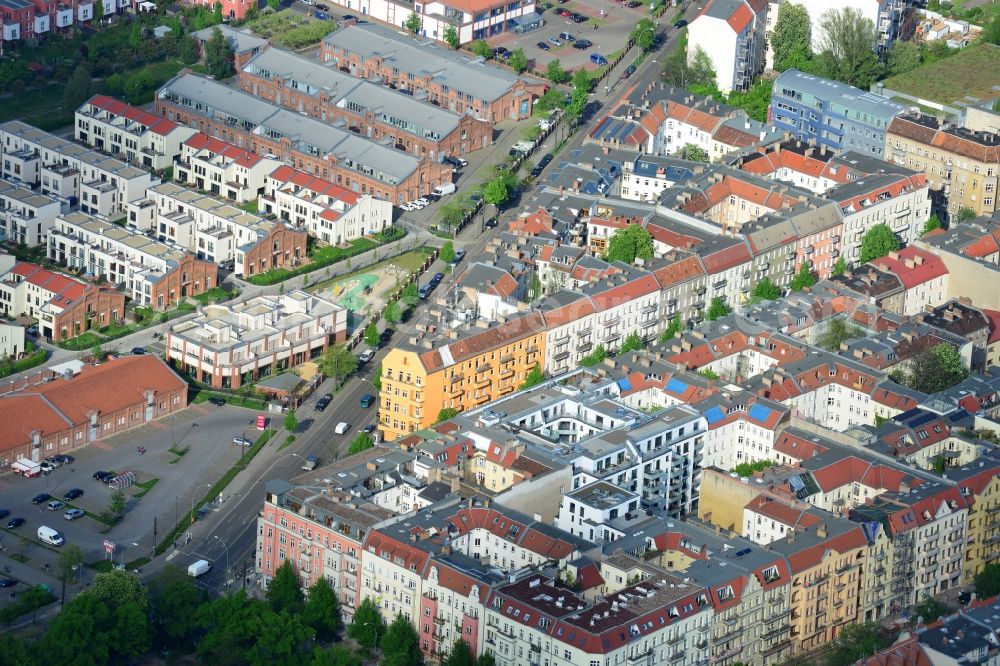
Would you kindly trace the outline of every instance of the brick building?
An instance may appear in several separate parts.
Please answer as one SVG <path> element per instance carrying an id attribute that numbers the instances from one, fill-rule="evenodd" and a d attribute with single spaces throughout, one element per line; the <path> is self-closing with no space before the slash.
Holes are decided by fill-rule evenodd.
<path id="1" fill-rule="evenodd" d="M 255 244 L 238 248 L 235 261 L 238 272 L 242 266 L 242 275 L 247 277 L 276 268 L 289 268 L 297 266 L 306 255 L 308 237 L 305 231 L 294 229 L 279 223 L 263 238 Z"/>

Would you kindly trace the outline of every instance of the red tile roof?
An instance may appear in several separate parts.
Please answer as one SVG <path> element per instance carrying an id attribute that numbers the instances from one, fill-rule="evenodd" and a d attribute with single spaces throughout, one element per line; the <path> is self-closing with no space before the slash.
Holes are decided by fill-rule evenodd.
<path id="1" fill-rule="evenodd" d="M 205 135 L 199 132 L 183 143 L 195 150 L 206 150 L 215 155 L 221 155 L 246 168 L 252 167 L 264 159 L 264 157 L 243 149 L 219 139 Z"/>
<path id="2" fill-rule="evenodd" d="M 307 190 L 314 196 L 322 195 L 344 202 L 349 205 L 357 205 L 358 198 L 357 194 L 341 186 L 286 165 L 282 165 L 267 177 L 277 184 L 279 189 L 290 183 Z"/>
<path id="3" fill-rule="evenodd" d="M 871 262 L 878 268 L 886 272 L 893 273 L 898 277 L 906 289 L 911 289 L 930 281 L 948 274 L 948 270 L 943 261 L 937 255 L 913 246 L 908 247 Z"/>
<path id="4" fill-rule="evenodd" d="M 105 111 L 110 114 L 117 117 L 124 117 L 131 121 L 139 123 L 147 127 L 149 131 L 161 136 L 166 136 L 179 126 L 175 123 L 113 98 L 102 95 L 94 95 L 86 104 Z"/>

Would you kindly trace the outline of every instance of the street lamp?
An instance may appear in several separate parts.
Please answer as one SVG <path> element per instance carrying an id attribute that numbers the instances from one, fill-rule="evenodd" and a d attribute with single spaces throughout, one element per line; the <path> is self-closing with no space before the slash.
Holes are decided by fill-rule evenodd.
<path id="1" fill-rule="evenodd" d="M 229 586 L 230 573 L 229 568 L 229 555 L 228 546 L 225 540 L 218 536 L 219 535 L 214 535 L 214 538 L 218 540 L 222 543 L 225 550 L 226 556 L 226 587 L 228 592 Z"/>

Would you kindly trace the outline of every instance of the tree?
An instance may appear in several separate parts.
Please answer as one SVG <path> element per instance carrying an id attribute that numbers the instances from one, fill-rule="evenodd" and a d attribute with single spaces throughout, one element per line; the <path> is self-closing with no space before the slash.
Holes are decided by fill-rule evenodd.
<path id="1" fill-rule="evenodd" d="M 777 465 L 777 463 L 768 459 L 763 459 L 739 464 L 733 467 L 732 471 L 742 477 L 749 477 L 756 473 Z"/>
<path id="2" fill-rule="evenodd" d="M 364 334 L 364 340 L 365 344 L 374 349 L 379 345 L 380 337 L 377 326 L 375 322 L 370 322 L 366 328 Z"/>
<path id="3" fill-rule="evenodd" d="M 604 361 L 607 355 L 605 347 L 599 344 L 591 353 L 580 360 L 580 365 L 586 367 L 592 367 L 597 365 Z"/>
<path id="4" fill-rule="evenodd" d="M 442 262 L 448 263 L 455 257 L 455 250 L 452 241 L 446 241 L 440 249 L 438 257 Z"/>
<path id="5" fill-rule="evenodd" d="M 475 659 L 469 646 L 464 640 L 459 639 L 454 642 L 451 650 L 445 658 L 441 662 L 441 666 L 475 666 Z"/>
<path id="6" fill-rule="evenodd" d="M 921 232 L 921 236 L 925 235 L 931 232 L 943 228 L 940 220 L 936 214 L 932 214 L 923 227 Z"/>
<path id="7" fill-rule="evenodd" d="M 873 622 L 864 624 L 848 625 L 843 626 L 838 637 L 827 645 L 827 653 L 826 662 L 828 666 L 848 666 L 854 663 L 866 655 L 871 655 L 885 647 L 885 643 L 880 634 L 877 626 Z"/>
<path id="8" fill-rule="evenodd" d="M 200 56 L 199 46 L 196 40 L 191 35 L 185 35 L 179 38 L 178 45 L 179 57 L 183 65 L 191 65 L 197 62 Z"/>
<path id="9" fill-rule="evenodd" d="M 655 34 L 656 24 L 652 19 L 647 17 L 638 22 L 630 34 L 630 40 L 634 42 L 636 46 L 644 52 L 649 52 L 655 44 L 656 38 Z"/>
<path id="10" fill-rule="evenodd" d="M 126 504 L 126 498 L 124 493 L 120 488 L 112 493 L 109 504 L 109 512 L 113 520 L 116 520 L 124 515 Z"/>
<path id="11" fill-rule="evenodd" d="M 774 81 L 762 79 L 753 84 L 747 92 L 735 91 L 731 92 L 727 101 L 731 105 L 743 109 L 749 117 L 763 123 L 767 123 L 771 95 Z"/>
<path id="12" fill-rule="evenodd" d="M 951 609 L 945 604 L 930 596 L 926 596 L 924 599 L 915 605 L 913 614 L 921 618 L 923 624 L 928 624 L 932 623 L 941 617 L 950 613 Z"/>
<path id="13" fill-rule="evenodd" d="M 962 207 L 957 211 L 956 218 L 956 223 L 960 224 L 974 220 L 977 216 L 975 210 L 970 207 Z M 999 18 L 997 22 L 1000 22 Z"/>
<path id="14" fill-rule="evenodd" d="M 638 224 L 630 224 L 625 227 L 616 230 L 609 241 L 604 258 L 609 262 L 619 261 L 629 264 L 634 264 L 636 257 L 647 261 L 652 259 L 654 247 L 650 232 Z"/>
<path id="15" fill-rule="evenodd" d="M 395 618 L 389 626 L 379 642 L 379 647 L 385 659 L 393 659 L 392 663 L 409 666 L 415 666 L 419 663 L 420 657 L 418 636 L 411 622 L 400 613 Z"/>
<path id="16" fill-rule="evenodd" d="M 916 41 L 905 40 L 899 39 L 894 42 L 890 48 L 886 56 L 888 73 L 894 76 L 904 74 L 913 70 L 921 65 L 923 57 L 921 46 Z"/>
<path id="17" fill-rule="evenodd" d="M 458 410 L 454 408 L 442 408 L 439 412 L 437 419 L 435 423 L 440 423 L 449 420 L 453 418 L 459 414 Z"/>
<path id="18" fill-rule="evenodd" d="M 547 113 L 553 109 L 562 108 L 566 105 L 565 97 L 563 92 L 554 88 L 549 88 L 537 101 L 535 105 L 535 111 L 540 114 Z"/>
<path id="19" fill-rule="evenodd" d="M 723 297 L 715 296 L 711 300 L 706 316 L 709 321 L 714 321 L 731 313 L 731 309 L 727 304 Z"/>
<path id="20" fill-rule="evenodd" d="M 793 55 L 805 53 L 807 57 L 810 52 L 810 17 L 804 5 L 784 1 L 779 8 L 778 14 L 771 37 L 770 47 L 773 53 L 774 70 L 783 71 L 788 68 L 788 62 Z"/>
<path id="21" fill-rule="evenodd" d="M 359 645 L 372 649 L 378 646 L 386 629 L 385 624 L 379 609 L 371 598 L 366 597 L 359 605 L 350 624 L 347 628 L 347 635 L 356 641 Z"/>
<path id="22" fill-rule="evenodd" d="M 319 365 L 324 375 L 334 377 L 338 386 L 344 378 L 353 373 L 357 368 L 358 360 L 344 345 L 337 344 L 330 347 L 321 359 Z"/>
<path id="23" fill-rule="evenodd" d="M 940 343 L 919 353 L 911 360 L 911 368 L 907 376 L 907 385 L 916 390 L 929 394 L 944 390 L 959 383 L 967 377 L 969 371 L 964 365 L 957 349 L 948 343 Z"/>
<path id="24" fill-rule="evenodd" d="M 402 27 L 411 32 L 415 35 L 419 34 L 422 29 L 422 18 L 415 12 L 411 12 L 407 19 L 404 22 Z"/>
<path id="25" fill-rule="evenodd" d="M 68 602 L 59 614 L 54 618 L 45 635 L 46 648 L 45 655 L 47 663 L 94 665 L 111 663 L 111 642 L 106 632 L 115 628 L 110 609 L 93 595 L 85 592 Z"/>
<path id="26" fill-rule="evenodd" d="M 290 410 L 286 414 L 283 420 L 283 424 L 286 431 L 290 433 L 295 433 L 298 427 L 298 423 L 296 415 L 294 411 Z"/>
<path id="27" fill-rule="evenodd" d="M 280 616 L 270 611 L 265 603 L 248 598 L 242 589 L 234 594 L 222 596 L 199 607 L 197 614 L 197 624 L 205 629 L 197 644 L 197 652 L 202 661 L 223 666 L 233 666 L 249 663 L 251 654 L 260 649 L 263 638 L 264 624 L 276 623 Z"/>
<path id="28" fill-rule="evenodd" d="M 552 82 L 558 84 L 562 84 L 567 82 L 571 79 L 571 75 L 564 69 L 562 67 L 559 59 L 555 58 L 548 63 L 546 71 L 546 78 Z"/>
<path id="29" fill-rule="evenodd" d="M 859 253 L 859 263 L 864 264 L 887 255 L 899 249 L 899 241 L 888 225 L 884 223 L 880 223 L 871 227 L 862 238 Z"/>
<path id="30" fill-rule="evenodd" d="M 495 178 L 486 183 L 483 189 L 483 199 L 488 203 L 495 206 L 499 206 L 507 201 L 509 197 L 509 192 L 503 180 L 499 178 Z"/>
<path id="31" fill-rule="evenodd" d="M 476 660 L 476 666 L 496 666 L 494 657 L 491 654 L 483 652 Z"/>
<path id="32" fill-rule="evenodd" d="M 296 613 L 300 611 L 304 601 L 297 574 L 290 559 L 286 559 L 276 570 L 274 576 L 268 585 L 265 596 L 270 609 L 276 613 L 286 610 L 290 613 Z"/>
<path id="33" fill-rule="evenodd" d="M 516 72 L 520 74 L 529 68 L 529 60 L 522 48 L 515 48 L 511 53 L 506 63 Z"/>
<path id="34" fill-rule="evenodd" d="M 217 80 L 226 79 L 233 75 L 233 51 L 228 41 L 217 26 L 213 30 L 211 38 L 205 43 L 205 64 L 210 74 Z"/>
<path id="35" fill-rule="evenodd" d="M 536 363 L 526 376 L 519 388 L 519 390 L 525 390 L 533 387 L 543 382 L 545 378 L 541 367 Z"/>
<path id="36" fill-rule="evenodd" d="M 720 376 L 714 371 L 708 368 L 703 368 L 697 372 L 704 377 L 711 380 L 719 380 Z"/>
<path id="37" fill-rule="evenodd" d="M 197 612 L 199 607 L 207 601 L 207 594 L 195 587 L 186 572 L 174 565 L 170 565 L 150 581 L 150 604 L 153 629 L 157 645 L 166 646 L 184 651 L 193 646 L 194 631 L 197 626 Z"/>
<path id="38" fill-rule="evenodd" d="M 352 442 L 347 451 L 348 455 L 353 455 L 374 447 L 374 440 L 368 433 L 360 432 Z"/>
<path id="39" fill-rule="evenodd" d="M 848 269 L 847 263 L 843 256 L 839 256 L 831 270 L 831 274 L 834 276 L 839 276 L 844 274 Z"/>
<path id="40" fill-rule="evenodd" d="M 819 49 L 828 76 L 848 84 L 867 90 L 872 82 L 879 77 L 881 66 L 872 49 L 875 41 L 875 26 L 871 19 L 867 18 L 860 10 L 853 7 L 844 7 L 823 12 L 819 20 L 820 36 L 818 41 Z"/>
<path id="41" fill-rule="evenodd" d="M 452 25 L 447 25 L 443 33 L 443 40 L 453 49 L 458 49 L 461 44 L 457 29 Z"/>
<path id="42" fill-rule="evenodd" d="M 617 354 L 624 354 L 633 351 L 637 351 L 643 349 L 645 345 L 643 338 L 638 333 L 634 331 L 628 335 L 623 342 Z"/>
<path id="43" fill-rule="evenodd" d="M 381 383 L 382 365 L 381 361 L 380 361 L 372 374 L 372 383 L 375 388 L 380 391 L 381 389 Z"/>
<path id="44" fill-rule="evenodd" d="M 93 18 L 95 25 L 100 25 L 101 22 L 104 16 L 104 0 L 96 0 L 93 4 Z"/>
<path id="45" fill-rule="evenodd" d="M 767 277 L 765 277 L 756 284 L 750 294 L 750 302 L 755 303 L 765 300 L 775 300 L 781 296 L 781 289 Z"/>
<path id="46" fill-rule="evenodd" d="M 666 342 L 672 339 L 684 328 L 679 314 L 675 314 L 669 323 L 667 327 L 661 334 L 659 338 L 659 342 Z"/>
<path id="47" fill-rule="evenodd" d="M 853 338 L 861 337 L 865 334 L 861 328 L 851 325 L 843 318 L 838 317 L 829 321 L 825 330 L 818 340 L 818 345 L 830 351 L 836 351 L 840 349 L 840 345 L 847 340 Z"/>
<path id="48" fill-rule="evenodd" d="M 281 0 L 267 0 L 267 4 L 272 10 L 276 11 L 280 8 L 281 4 Z"/>
<path id="49" fill-rule="evenodd" d="M 83 563 L 83 553 L 79 546 L 71 543 L 63 547 L 60 552 L 58 558 L 58 567 L 64 579 L 72 581 L 76 578 L 79 568 Z"/>
<path id="50" fill-rule="evenodd" d="M 818 280 L 811 270 L 808 262 L 803 262 L 789 284 L 790 290 L 797 292 L 814 285 Z"/>
<path id="51" fill-rule="evenodd" d="M 323 642 L 328 642 L 334 640 L 342 627 L 341 613 L 337 596 L 326 577 L 320 575 L 309 589 L 303 609 L 302 618 L 305 624 L 315 630 L 317 639 Z"/>
<path id="52" fill-rule="evenodd" d="M 84 61 L 77 65 L 69 79 L 64 86 L 63 91 L 63 106 L 65 110 L 74 110 L 90 97 L 92 79 L 91 71 L 89 67 Z"/>
<path id="53" fill-rule="evenodd" d="M 387 304 L 384 316 L 387 321 L 392 324 L 398 324 L 404 319 L 404 308 L 398 301 Z"/>
<path id="54" fill-rule="evenodd" d="M 713 62 L 710 56 L 701 46 L 697 46 L 692 53 L 688 53 L 688 70 L 687 75 L 689 79 L 686 84 L 689 89 L 694 86 L 698 86 L 709 90 L 713 89 L 717 90 L 717 76 L 713 66 Z M 704 92 L 701 94 L 710 94 L 710 92 Z"/>
<path id="55" fill-rule="evenodd" d="M 976 595 L 978 599 L 987 599 L 1000 594 L 1000 563 L 991 563 L 986 565 L 980 573 L 975 578 L 974 582 Z"/>
<path id="56" fill-rule="evenodd" d="M 693 161 L 708 163 L 710 159 L 707 152 L 702 148 L 694 144 L 688 143 L 678 150 L 676 155 L 682 159 Z"/>
<path id="57" fill-rule="evenodd" d="M 403 289 L 400 300 L 408 306 L 413 307 L 419 303 L 419 291 L 416 282 L 411 282 Z"/>
<path id="58" fill-rule="evenodd" d="M 471 47 L 471 51 L 476 55 L 487 60 L 493 57 L 493 48 L 484 40 L 481 39 L 474 42 Z"/>
<path id="59" fill-rule="evenodd" d="M 579 91 L 585 94 L 585 95 L 590 92 L 593 85 L 593 79 L 588 71 L 582 68 L 581 68 L 574 71 L 571 79 L 575 94 Z"/>

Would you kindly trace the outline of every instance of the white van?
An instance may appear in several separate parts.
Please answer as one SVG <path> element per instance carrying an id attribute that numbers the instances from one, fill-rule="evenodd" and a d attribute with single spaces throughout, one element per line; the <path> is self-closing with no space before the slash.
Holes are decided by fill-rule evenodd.
<path id="1" fill-rule="evenodd" d="M 339 435 L 343 435 L 348 431 L 350 427 L 347 422 L 339 422 L 335 428 L 335 433 Z"/>
<path id="2" fill-rule="evenodd" d="M 447 183 L 438 186 L 434 188 L 433 193 L 439 196 L 444 196 L 449 194 L 453 194 L 456 190 L 456 185 L 453 183 Z"/>
<path id="3" fill-rule="evenodd" d="M 189 576 L 197 578 L 206 573 L 210 570 L 211 564 L 206 560 L 199 560 L 190 565 L 187 571 Z"/>
<path id="4" fill-rule="evenodd" d="M 59 546 L 63 545 L 65 541 L 62 535 L 57 530 L 43 525 L 38 528 L 37 537 L 44 542 L 54 546 Z"/>

